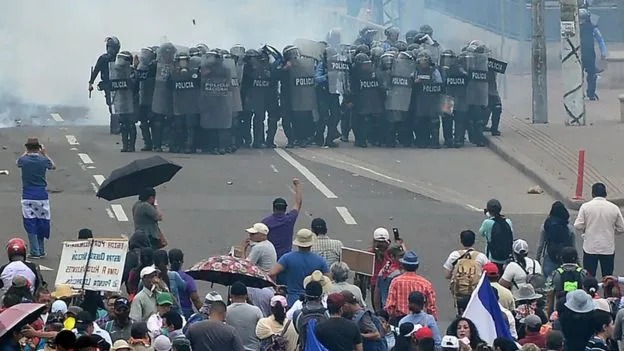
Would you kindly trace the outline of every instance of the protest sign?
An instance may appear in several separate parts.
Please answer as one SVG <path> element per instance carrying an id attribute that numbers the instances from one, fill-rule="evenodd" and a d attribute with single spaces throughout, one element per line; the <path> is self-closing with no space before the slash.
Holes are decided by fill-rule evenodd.
<path id="1" fill-rule="evenodd" d="M 343 246 L 341 256 L 341 261 L 347 264 L 351 271 L 365 275 L 372 276 L 374 271 L 375 259 L 375 254 L 373 253 L 361 250 L 344 247 Z"/>
<path id="2" fill-rule="evenodd" d="M 80 289 L 98 291 L 120 291 L 122 277 L 128 246 L 128 241 L 121 239 L 94 239 L 90 240 L 68 241 L 63 242 L 63 247 L 57 275 L 55 285 L 63 284 L 68 285 L 76 289 Z"/>

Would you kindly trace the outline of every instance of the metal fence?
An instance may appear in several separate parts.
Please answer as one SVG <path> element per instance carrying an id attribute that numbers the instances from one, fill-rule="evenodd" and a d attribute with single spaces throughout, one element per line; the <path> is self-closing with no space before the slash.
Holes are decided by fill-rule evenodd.
<path id="1" fill-rule="evenodd" d="M 483 28 L 498 34 L 502 34 L 511 39 L 526 41 L 531 40 L 531 4 L 525 0 L 425 0 L 426 7 Z M 616 2 L 602 2 L 591 8 L 591 12 L 599 18 L 598 24 L 605 40 L 612 42 L 624 42 L 624 1 L 620 0 Z M 546 21 L 546 35 L 548 41 L 560 41 L 560 14 L 558 1 L 547 1 L 547 5 L 545 17 Z"/>

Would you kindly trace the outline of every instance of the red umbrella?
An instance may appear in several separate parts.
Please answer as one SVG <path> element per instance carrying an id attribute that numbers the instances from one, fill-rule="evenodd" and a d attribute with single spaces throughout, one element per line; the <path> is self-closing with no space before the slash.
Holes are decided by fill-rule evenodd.
<path id="1" fill-rule="evenodd" d="M 216 283 L 226 286 L 231 286 L 235 281 L 240 281 L 248 287 L 262 288 L 266 287 L 275 286 L 273 280 L 262 270 L 247 260 L 224 255 L 222 256 L 216 256 L 200 261 L 185 272 L 195 279 Z"/>
<path id="2" fill-rule="evenodd" d="M 21 323 L 28 324 L 36 320 L 44 310 L 46 305 L 37 303 L 20 303 L 5 310 L 0 313 L 0 337 L 4 336 L 8 331 Z"/>

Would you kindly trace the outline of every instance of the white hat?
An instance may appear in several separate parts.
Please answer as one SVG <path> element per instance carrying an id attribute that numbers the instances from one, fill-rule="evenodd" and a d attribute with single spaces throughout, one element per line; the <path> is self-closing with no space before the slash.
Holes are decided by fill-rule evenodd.
<path id="1" fill-rule="evenodd" d="M 595 299 L 593 300 L 595 305 L 595 310 L 601 310 L 606 312 L 611 313 L 611 309 L 608 300 L 603 298 L 599 298 L 601 299 Z"/>
<path id="2" fill-rule="evenodd" d="M 387 229 L 386 229 L 382 227 L 375 229 L 373 235 L 373 239 L 376 241 L 390 241 L 390 235 Z"/>
<path id="3" fill-rule="evenodd" d="M 57 300 L 55 301 L 54 301 L 51 307 L 51 313 L 60 312 L 64 314 L 66 314 L 68 310 L 68 307 L 64 300 Z"/>
<path id="4" fill-rule="evenodd" d="M 247 233 L 252 234 L 256 234 L 258 233 L 266 235 L 269 233 L 269 229 L 265 224 L 261 223 L 255 223 L 251 228 L 247 228 L 246 231 Z"/>
<path id="5" fill-rule="evenodd" d="M 441 347 L 444 348 L 459 349 L 460 345 L 459 344 L 459 340 L 456 336 L 450 335 L 444 335 L 441 342 Z"/>
<path id="6" fill-rule="evenodd" d="M 311 247 L 313 244 L 315 239 L 315 235 L 308 229 L 303 228 L 305 229 L 300 229 L 295 235 L 295 240 L 293 240 L 293 244 L 294 246 L 303 247 Z"/>
<path id="7" fill-rule="evenodd" d="M 332 282 L 330 278 L 324 275 L 321 271 L 317 270 L 314 270 L 310 275 L 305 278 L 303 282 L 304 288 L 311 282 L 313 281 L 318 282 L 320 283 L 323 289 L 323 294 L 328 294 L 332 287 Z"/>
<path id="8" fill-rule="evenodd" d="M 131 346 L 124 340 L 116 340 L 113 345 L 112 348 L 113 351 L 118 351 L 116 350 L 124 349 L 133 350 L 132 346 Z"/>
<path id="9" fill-rule="evenodd" d="M 155 351 L 170 351 L 172 348 L 172 344 L 170 340 L 167 336 L 163 335 L 159 335 L 159 336 L 155 338 L 153 343 L 153 347 Z"/>
<path id="10" fill-rule="evenodd" d="M 514 241 L 513 246 L 513 251 L 517 254 L 526 253 L 524 254 L 528 253 L 529 248 L 528 244 L 525 240 L 519 239 L 518 239 Z"/>
<path id="11" fill-rule="evenodd" d="M 157 270 L 154 265 L 150 265 L 152 266 L 147 266 L 140 270 L 140 278 L 144 278 L 146 276 L 153 274 L 154 272 L 158 272 L 158 268 Z"/>

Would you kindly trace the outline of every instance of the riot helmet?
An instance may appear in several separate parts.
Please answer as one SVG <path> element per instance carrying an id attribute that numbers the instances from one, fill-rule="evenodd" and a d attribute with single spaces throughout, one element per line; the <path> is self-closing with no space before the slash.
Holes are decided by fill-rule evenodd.
<path id="1" fill-rule="evenodd" d="M 379 62 L 381 57 L 384 53 L 384 52 L 383 48 L 379 47 L 375 47 L 371 49 L 371 59 L 374 63 L 378 63 Z"/>
<path id="2" fill-rule="evenodd" d="M 367 26 L 362 29 L 361 29 L 359 33 L 361 38 L 364 43 L 368 44 L 372 43 L 378 31 L 374 27 L 370 26 Z"/>
<path id="3" fill-rule="evenodd" d="M 177 52 L 175 55 L 174 60 L 180 68 L 187 68 L 189 63 L 190 57 L 190 55 L 185 52 Z"/>
<path id="4" fill-rule="evenodd" d="M 287 45 L 283 50 L 282 54 L 283 56 L 285 61 L 288 61 L 298 59 L 300 56 L 300 52 L 298 48 L 296 46 L 292 45 Z"/>
<path id="5" fill-rule="evenodd" d="M 405 41 L 409 44 L 415 43 L 415 40 L 420 31 L 416 30 L 409 30 L 405 35 Z"/>
<path id="6" fill-rule="evenodd" d="M 244 56 L 248 58 L 253 57 L 258 57 L 260 56 L 260 52 L 258 50 L 254 49 L 249 49 L 245 51 Z"/>
<path id="7" fill-rule="evenodd" d="M 426 38 L 427 34 L 420 32 L 419 33 L 418 32 L 414 38 L 414 42 L 418 44 L 422 44 L 426 42 L 427 41 Z"/>
<path id="8" fill-rule="evenodd" d="M 106 46 L 106 50 L 107 54 L 116 57 L 120 50 L 120 42 L 117 37 L 113 36 L 109 37 L 108 36 L 105 40 Z"/>
<path id="9" fill-rule="evenodd" d="M 415 43 L 412 43 L 408 45 L 407 50 L 411 52 L 420 48 L 420 45 Z"/>
<path id="10" fill-rule="evenodd" d="M 244 47 L 240 44 L 236 44 L 230 49 L 229 53 L 233 56 L 237 58 L 241 58 L 244 56 L 245 56 L 246 51 Z"/>
<path id="11" fill-rule="evenodd" d="M 130 66 L 133 62 L 133 54 L 127 51 L 121 51 L 121 52 L 117 54 L 115 64 L 121 66 Z"/>
<path id="12" fill-rule="evenodd" d="M 386 28 L 384 31 L 384 35 L 386 36 L 387 40 L 394 43 L 394 42 L 398 41 L 400 32 L 399 28 L 395 26 L 393 26 Z"/>
<path id="13" fill-rule="evenodd" d="M 177 50 L 174 44 L 173 44 L 169 42 L 162 44 L 159 48 L 157 54 L 157 59 L 159 62 L 166 63 L 173 63 Z"/>
<path id="14" fill-rule="evenodd" d="M 430 54 L 429 54 L 427 50 L 421 50 L 416 57 L 416 62 L 417 66 L 422 68 L 425 67 L 429 67 L 433 65 L 432 59 Z"/>
<path id="15" fill-rule="evenodd" d="M 341 39 L 341 29 L 339 28 L 334 28 L 329 31 L 327 35 L 326 40 L 329 46 L 333 47 L 337 47 L 340 45 Z"/>
<path id="16" fill-rule="evenodd" d="M 146 47 L 141 49 L 141 51 L 139 55 L 139 59 L 140 65 L 149 65 L 155 61 L 156 57 L 156 52 L 153 48 L 149 47 Z"/>
<path id="17" fill-rule="evenodd" d="M 426 24 L 420 27 L 419 32 L 422 33 L 429 35 L 431 37 L 433 37 L 433 29 L 430 25 Z"/>
<path id="18" fill-rule="evenodd" d="M 440 58 L 440 66 L 448 68 L 454 66 L 457 62 L 457 56 L 452 50 L 448 49 L 442 52 Z"/>
<path id="19" fill-rule="evenodd" d="M 407 43 L 403 41 L 398 41 L 394 43 L 394 45 L 397 49 L 400 52 L 407 51 L 407 47 L 408 47 Z"/>
<path id="20" fill-rule="evenodd" d="M 580 8 L 579 11 L 579 19 L 581 23 L 588 22 L 591 20 L 591 12 L 586 8 Z"/>
<path id="21" fill-rule="evenodd" d="M 212 49 L 214 50 L 209 50 L 204 57 L 204 61 L 206 65 L 210 66 L 215 64 L 221 60 L 221 55 L 218 50 Z"/>
<path id="22" fill-rule="evenodd" d="M 386 70 L 390 70 L 392 67 L 395 58 L 393 54 L 389 53 L 384 53 L 380 58 L 380 65 L 381 69 Z"/>
<path id="23" fill-rule="evenodd" d="M 362 44 L 357 46 L 356 51 L 358 53 L 365 53 L 363 54 L 369 55 L 370 53 L 370 48 L 366 45 Z"/>
<path id="24" fill-rule="evenodd" d="M 368 55 L 364 53 L 357 53 L 354 58 L 354 62 L 357 64 L 362 64 L 368 62 L 370 63 L 371 61 Z"/>
<path id="25" fill-rule="evenodd" d="M 409 52 L 405 51 L 406 52 L 399 52 L 396 57 L 398 58 L 396 59 L 409 60 L 414 60 L 414 59 L 413 55 Z"/>
<path id="26" fill-rule="evenodd" d="M 384 43 L 380 41 L 375 40 L 375 41 L 372 42 L 370 48 L 371 46 L 371 49 L 375 47 L 379 47 L 383 48 L 384 47 Z"/>
<path id="27" fill-rule="evenodd" d="M 200 53 L 200 55 L 204 55 L 209 51 L 209 47 L 206 44 L 200 43 L 196 45 L 196 48 L 199 49 Z"/>
<path id="28" fill-rule="evenodd" d="M 201 56 L 201 51 L 196 47 L 193 47 L 189 48 L 189 56 L 193 57 L 200 56 Z"/>
<path id="29" fill-rule="evenodd" d="M 331 57 L 337 56 L 338 55 L 338 51 L 333 47 L 327 47 L 325 50 L 325 56 L 326 58 Z"/>

